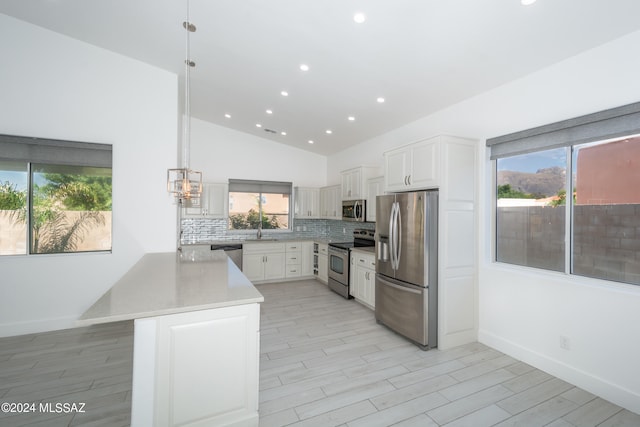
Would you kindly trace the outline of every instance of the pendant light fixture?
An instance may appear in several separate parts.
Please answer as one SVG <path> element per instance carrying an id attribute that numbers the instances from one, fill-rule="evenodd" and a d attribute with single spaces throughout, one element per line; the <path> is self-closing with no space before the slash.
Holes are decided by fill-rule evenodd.
<path id="1" fill-rule="evenodd" d="M 167 174 L 167 189 L 169 193 L 173 194 L 176 203 L 186 207 L 193 207 L 200 206 L 200 201 L 202 190 L 202 173 L 200 172 L 191 170 L 189 165 L 190 157 L 190 126 L 191 122 L 190 109 L 190 69 L 196 65 L 190 58 L 190 33 L 197 31 L 195 25 L 190 22 L 189 15 L 189 0 L 186 0 L 187 8 L 186 21 L 182 23 L 186 33 L 185 85 L 184 96 L 184 114 L 182 122 L 182 138 L 181 142 L 182 154 L 182 168 L 168 169 Z"/>

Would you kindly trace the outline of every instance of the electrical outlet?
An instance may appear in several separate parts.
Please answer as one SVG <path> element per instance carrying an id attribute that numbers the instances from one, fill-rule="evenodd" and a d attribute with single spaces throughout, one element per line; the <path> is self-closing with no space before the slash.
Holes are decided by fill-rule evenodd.
<path id="1" fill-rule="evenodd" d="M 346 228 L 343 228 L 343 234 L 346 234 Z"/>
<path id="2" fill-rule="evenodd" d="M 560 336 L 559 338 L 559 342 L 560 348 L 565 350 L 569 350 L 571 349 L 570 340 L 568 337 L 564 336 Z"/>

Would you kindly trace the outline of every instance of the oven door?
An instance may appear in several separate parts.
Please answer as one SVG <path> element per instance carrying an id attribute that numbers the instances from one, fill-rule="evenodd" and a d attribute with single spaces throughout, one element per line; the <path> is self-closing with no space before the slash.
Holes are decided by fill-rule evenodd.
<path id="1" fill-rule="evenodd" d="M 348 250 L 329 246 L 328 257 L 329 272 L 328 273 L 329 277 L 342 284 L 348 286 L 349 276 L 349 254 Z"/>

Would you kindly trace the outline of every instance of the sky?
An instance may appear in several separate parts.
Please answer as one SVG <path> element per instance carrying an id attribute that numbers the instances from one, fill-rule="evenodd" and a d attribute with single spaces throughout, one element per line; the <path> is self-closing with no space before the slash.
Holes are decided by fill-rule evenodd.
<path id="1" fill-rule="evenodd" d="M 505 158 L 499 159 L 497 163 L 498 171 L 506 170 L 533 173 L 540 169 L 548 168 L 556 166 L 563 168 L 566 168 L 566 148 L 559 148 L 540 152 L 526 154 Z"/>

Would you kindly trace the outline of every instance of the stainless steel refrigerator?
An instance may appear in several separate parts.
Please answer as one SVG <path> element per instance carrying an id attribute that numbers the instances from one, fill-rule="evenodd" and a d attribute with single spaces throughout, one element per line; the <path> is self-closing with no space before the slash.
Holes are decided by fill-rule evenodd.
<path id="1" fill-rule="evenodd" d="M 411 340 L 424 349 L 437 348 L 438 272 L 438 190 L 431 190 L 378 196 L 376 202 L 376 242 L 375 316 L 377 321 Z"/>

